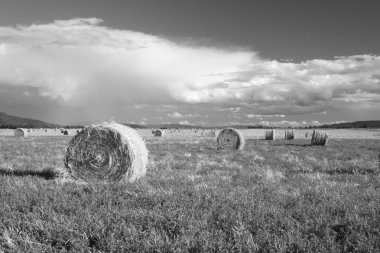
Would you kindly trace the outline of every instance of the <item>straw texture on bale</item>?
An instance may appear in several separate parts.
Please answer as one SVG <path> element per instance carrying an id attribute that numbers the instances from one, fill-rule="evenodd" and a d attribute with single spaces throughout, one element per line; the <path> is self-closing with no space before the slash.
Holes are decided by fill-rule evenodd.
<path id="1" fill-rule="evenodd" d="M 153 131 L 153 135 L 156 137 L 160 137 L 164 136 L 164 131 L 160 129 L 155 130 Z"/>
<path id="2" fill-rule="evenodd" d="M 222 130 L 219 134 L 217 138 L 217 149 L 232 150 L 241 150 L 244 148 L 245 142 L 243 135 L 237 130 L 232 128 L 227 128 Z"/>
<path id="3" fill-rule="evenodd" d="M 326 131 L 321 132 L 323 131 L 314 130 L 312 134 L 311 143 L 311 145 L 316 145 L 323 146 L 327 145 L 328 139 L 328 135 Z"/>
<path id="4" fill-rule="evenodd" d="M 28 133 L 27 135 L 27 130 L 26 130 L 22 128 L 17 128 L 16 130 L 15 128 L 14 135 L 16 137 L 27 137 Z"/>
<path id="5" fill-rule="evenodd" d="M 285 129 L 285 138 L 286 140 L 290 140 L 294 139 L 294 129 Z"/>
<path id="6" fill-rule="evenodd" d="M 265 140 L 275 140 L 275 131 L 273 128 L 272 130 L 266 131 L 265 134 Z"/>
<path id="7" fill-rule="evenodd" d="M 66 151 L 64 162 L 67 169 L 71 176 L 76 179 L 81 179 L 85 181 L 89 181 L 94 179 L 106 181 L 125 182 L 132 182 L 146 174 L 146 168 L 148 160 L 148 152 L 144 142 L 135 130 L 126 126 L 112 122 L 87 127 L 81 131 L 72 138 Z"/>

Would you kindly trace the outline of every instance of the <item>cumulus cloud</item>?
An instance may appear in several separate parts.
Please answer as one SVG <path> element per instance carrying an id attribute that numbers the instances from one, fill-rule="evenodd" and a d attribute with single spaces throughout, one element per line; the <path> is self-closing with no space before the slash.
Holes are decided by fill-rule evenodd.
<path id="1" fill-rule="evenodd" d="M 291 128 L 297 127 L 301 127 L 318 126 L 323 125 L 318 121 L 313 121 L 309 122 L 303 121 L 288 121 L 285 120 L 281 121 L 262 121 L 257 124 L 266 127 L 279 127 L 284 128 L 293 127 Z"/>
<path id="2" fill-rule="evenodd" d="M 102 20 L 95 18 L 58 20 L 51 23 L 12 27 L 0 27 L 0 87 L 4 85 L 36 90 L 39 96 L 55 101 L 61 105 L 89 107 L 100 104 L 103 108 L 114 108 L 138 104 L 134 109 L 142 109 L 150 105 L 212 104 L 228 106 L 232 113 L 238 113 L 241 107 L 253 107 L 260 108 L 262 114 L 277 115 L 327 111 L 332 101 L 349 102 L 367 102 L 380 103 L 380 56 L 372 55 L 362 55 L 339 57 L 330 60 L 314 59 L 298 63 L 286 61 L 268 60 L 260 58 L 256 52 L 237 48 L 220 48 L 209 46 L 196 46 L 192 43 L 184 44 L 160 36 L 156 36 L 134 31 L 115 29 L 101 25 Z M 168 117 L 181 118 L 181 113 L 173 113 Z M 253 119 L 255 114 L 250 113 L 248 117 Z"/>
<path id="3" fill-rule="evenodd" d="M 175 112 L 171 114 L 168 114 L 168 117 L 175 118 L 181 118 L 184 116 L 178 112 Z"/>

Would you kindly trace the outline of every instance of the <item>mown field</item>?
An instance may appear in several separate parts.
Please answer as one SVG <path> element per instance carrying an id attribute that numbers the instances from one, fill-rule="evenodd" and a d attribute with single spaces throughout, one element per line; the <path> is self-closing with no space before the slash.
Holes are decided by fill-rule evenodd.
<path id="1" fill-rule="evenodd" d="M 0 252 L 380 252 L 380 173 L 377 154 L 380 149 L 379 138 L 343 139 L 332 138 L 326 147 L 308 145 L 311 139 L 265 141 L 258 138 L 247 139 L 245 150 L 235 152 L 217 151 L 215 139 L 198 135 L 167 135 L 161 138 L 142 133 L 150 153 L 147 177 L 132 183 L 125 184 L 93 182 L 85 184 L 54 178 L 49 172 L 53 168 L 62 168 L 64 153 L 71 136 L 31 136 L 27 138 L 0 136 Z"/>

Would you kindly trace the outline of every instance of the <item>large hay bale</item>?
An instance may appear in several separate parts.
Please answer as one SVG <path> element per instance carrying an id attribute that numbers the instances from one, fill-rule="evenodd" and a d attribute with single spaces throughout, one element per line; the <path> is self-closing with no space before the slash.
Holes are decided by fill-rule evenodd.
<path id="1" fill-rule="evenodd" d="M 164 136 L 165 132 L 161 129 L 158 129 L 153 131 L 153 135 L 156 137 L 160 137 Z"/>
<path id="2" fill-rule="evenodd" d="M 294 138 L 294 129 L 285 129 L 285 140 L 293 140 Z"/>
<path id="3" fill-rule="evenodd" d="M 222 130 L 219 134 L 217 138 L 217 149 L 232 150 L 241 150 L 244 148 L 245 142 L 243 135 L 237 130 L 232 128 L 227 128 Z"/>
<path id="4" fill-rule="evenodd" d="M 17 137 L 27 137 L 28 133 L 27 135 L 27 130 L 22 128 L 18 128 L 14 130 L 14 136 Z"/>
<path id="5" fill-rule="evenodd" d="M 203 131 L 201 134 L 202 137 L 215 137 L 216 135 L 215 131 L 211 131 L 213 130 L 209 131 Z"/>
<path id="6" fill-rule="evenodd" d="M 64 130 L 62 131 L 63 135 L 69 135 L 69 131 L 68 130 Z"/>
<path id="7" fill-rule="evenodd" d="M 326 131 L 321 132 L 323 131 L 314 130 L 312 134 L 311 143 L 311 145 L 316 145 L 323 146 L 327 145 L 328 141 L 328 135 Z"/>
<path id="8" fill-rule="evenodd" d="M 135 130 L 123 125 L 112 122 L 87 127 L 77 134 L 72 138 L 67 149 L 64 161 L 66 167 L 73 178 L 89 181 L 94 179 L 108 181 L 113 181 L 132 182 L 146 174 L 146 167 L 148 160 L 148 152 L 144 142 Z"/>
<path id="9" fill-rule="evenodd" d="M 271 130 L 269 130 L 265 132 L 265 140 L 275 140 L 275 130 L 273 129 Z"/>

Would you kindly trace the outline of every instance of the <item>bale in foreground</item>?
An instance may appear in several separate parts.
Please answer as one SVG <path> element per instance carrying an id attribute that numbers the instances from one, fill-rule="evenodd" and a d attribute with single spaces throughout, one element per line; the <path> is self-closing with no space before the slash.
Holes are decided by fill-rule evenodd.
<path id="1" fill-rule="evenodd" d="M 237 130 L 232 128 L 227 128 L 222 130 L 219 134 L 217 138 L 217 149 L 232 150 L 241 150 L 244 148 L 245 142 L 244 138 L 241 133 Z"/>
<path id="2" fill-rule="evenodd" d="M 64 160 L 65 166 L 72 177 L 76 179 L 81 179 L 85 181 L 90 181 L 94 179 L 108 181 L 113 181 L 132 182 L 146 174 L 146 167 L 148 160 L 148 152 L 144 142 L 136 131 L 126 126 L 112 122 L 87 127 L 72 138 L 67 149 Z"/>
<path id="3" fill-rule="evenodd" d="M 27 130 L 22 128 L 17 128 L 16 130 L 15 128 L 14 135 L 16 137 L 27 137 L 28 133 L 27 135 Z"/>

